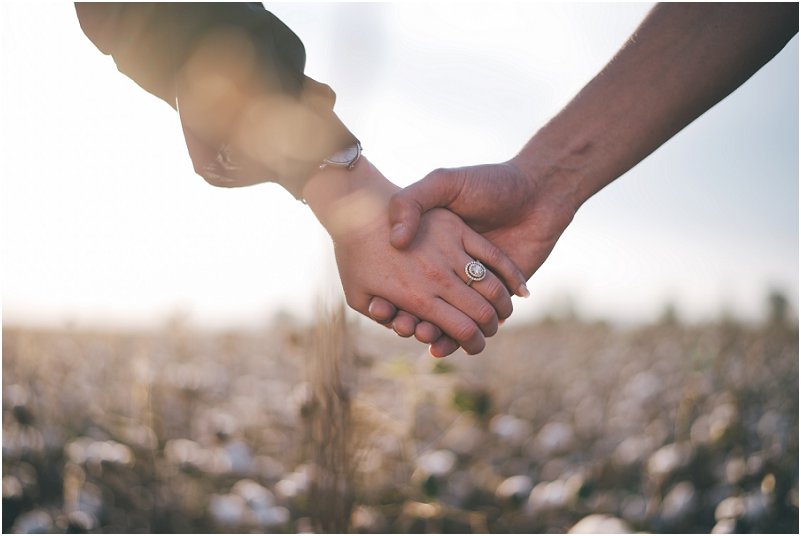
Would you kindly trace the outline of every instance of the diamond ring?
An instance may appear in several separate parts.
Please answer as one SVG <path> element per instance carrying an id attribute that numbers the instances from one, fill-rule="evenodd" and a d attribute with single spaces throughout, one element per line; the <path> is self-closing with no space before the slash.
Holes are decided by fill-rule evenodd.
<path id="1" fill-rule="evenodd" d="M 486 274 L 486 269 L 480 261 L 472 260 L 466 264 L 464 270 L 469 280 L 466 285 L 470 286 L 474 281 L 480 281 L 485 278 Z"/>

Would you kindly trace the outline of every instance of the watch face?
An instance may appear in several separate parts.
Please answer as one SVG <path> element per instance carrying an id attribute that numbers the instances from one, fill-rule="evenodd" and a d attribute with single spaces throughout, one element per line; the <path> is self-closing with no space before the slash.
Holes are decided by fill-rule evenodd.
<path id="1" fill-rule="evenodd" d="M 354 145 L 337 152 L 327 160 L 332 163 L 346 165 L 351 163 L 358 155 L 358 147 Z"/>

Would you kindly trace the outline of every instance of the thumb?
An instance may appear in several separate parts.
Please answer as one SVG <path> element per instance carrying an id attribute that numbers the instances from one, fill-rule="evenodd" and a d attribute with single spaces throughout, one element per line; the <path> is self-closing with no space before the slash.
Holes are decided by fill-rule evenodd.
<path id="1" fill-rule="evenodd" d="M 447 169 L 439 169 L 429 173 L 426 177 L 398 192 L 391 198 L 389 206 L 389 216 L 391 228 L 390 235 L 390 244 L 397 249 L 404 249 L 410 246 L 417 233 L 422 215 L 429 210 L 438 207 L 446 207 L 456 199 L 461 188 L 461 179 L 459 174 Z"/>

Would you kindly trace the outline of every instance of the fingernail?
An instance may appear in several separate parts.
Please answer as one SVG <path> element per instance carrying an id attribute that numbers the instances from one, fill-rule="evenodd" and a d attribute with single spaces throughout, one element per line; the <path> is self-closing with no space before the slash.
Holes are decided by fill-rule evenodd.
<path id="1" fill-rule="evenodd" d="M 374 317 L 374 313 L 373 309 L 374 305 L 374 302 L 371 300 L 368 306 L 368 313 L 372 316 L 370 317 Z"/>
<path id="2" fill-rule="evenodd" d="M 530 293 L 525 283 L 522 283 L 518 288 L 516 294 L 520 297 L 524 298 L 528 298 L 530 295 Z"/>
<path id="3" fill-rule="evenodd" d="M 400 240 L 404 232 L 404 226 L 402 223 L 398 223 L 393 225 L 391 229 L 390 236 L 393 241 Z"/>

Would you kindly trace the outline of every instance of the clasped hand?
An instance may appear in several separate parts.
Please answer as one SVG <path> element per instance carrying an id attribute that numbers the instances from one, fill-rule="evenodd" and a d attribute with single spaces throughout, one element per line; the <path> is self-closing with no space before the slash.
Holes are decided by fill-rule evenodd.
<path id="1" fill-rule="evenodd" d="M 550 210 L 554 203 L 536 203 L 549 197 L 535 187 L 514 163 L 436 171 L 405 190 L 400 190 L 385 178 L 364 158 L 353 170 L 327 169 L 311 179 L 304 190 L 304 197 L 332 237 L 340 276 L 348 305 L 357 311 L 393 329 L 403 337 L 413 336 L 430 346 L 431 355 L 443 357 L 461 347 L 470 355 L 484 350 L 485 338 L 497 333 L 499 323 L 512 314 L 511 295 L 528 296 L 526 281 L 545 259 L 572 216 L 572 212 Z M 486 277 L 471 284 L 464 270 L 467 263 L 476 259 L 488 268 Z"/>

